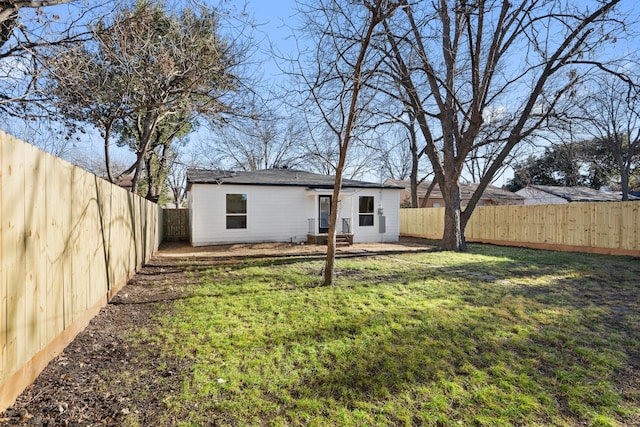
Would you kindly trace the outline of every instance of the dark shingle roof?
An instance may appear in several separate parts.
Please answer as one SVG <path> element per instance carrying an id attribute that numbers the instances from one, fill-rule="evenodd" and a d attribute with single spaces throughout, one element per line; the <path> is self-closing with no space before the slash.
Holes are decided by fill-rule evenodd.
<path id="1" fill-rule="evenodd" d="M 281 186 L 292 186 L 314 188 L 333 189 L 335 176 L 318 174 L 292 169 L 270 169 L 254 171 L 236 171 L 214 170 L 190 169 L 187 172 L 187 184 L 213 184 L 258 185 Z M 342 188 L 380 188 L 401 189 L 402 187 L 395 185 L 375 183 L 363 181 L 347 179 L 343 179 Z"/>
<path id="2" fill-rule="evenodd" d="M 514 202 L 523 201 L 524 197 L 506 190 L 490 185 L 484 189 L 481 199 L 505 202 L 509 201 Z M 478 183 L 459 183 L 460 193 L 461 200 L 469 200 L 478 187 Z M 426 193 L 431 183 L 430 181 L 424 181 L 418 185 L 418 193 L 419 197 L 423 197 Z M 430 195 L 430 199 L 439 199 L 443 198 L 442 194 L 438 185 L 436 185 L 433 189 Z M 408 190 L 410 189 L 410 181 L 397 181 L 389 180 L 386 182 L 391 182 L 402 186 Z"/>
<path id="3" fill-rule="evenodd" d="M 564 199 L 570 202 L 585 202 L 608 201 L 620 201 L 621 197 L 615 194 L 601 191 L 586 187 L 581 186 L 573 187 L 554 186 L 536 185 L 531 185 L 530 187 L 547 193 Z"/>

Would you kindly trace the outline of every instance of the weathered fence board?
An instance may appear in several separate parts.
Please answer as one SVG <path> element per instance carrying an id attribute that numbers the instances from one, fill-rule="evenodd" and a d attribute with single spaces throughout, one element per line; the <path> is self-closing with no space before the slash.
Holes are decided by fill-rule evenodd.
<path id="1" fill-rule="evenodd" d="M 158 247 L 161 235 L 158 206 L 12 137 L 0 132 L 0 410 L 6 408 L 58 352 L 62 350 L 136 270 Z"/>
<path id="2" fill-rule="evenodd" d="M 468 242 L 481 242 L 540 248 L 615 254 L 640 255 L 640 202 L 607 202 L 605 203 L 579 203 L 548 205 L 481 206 L 475 209 L 465 231 L 465 236 Z M 401 235 L 440 239 L 444 231 L 444 208 L 422 208 L 420 209 L 401 209 L 400 220 Z"/>

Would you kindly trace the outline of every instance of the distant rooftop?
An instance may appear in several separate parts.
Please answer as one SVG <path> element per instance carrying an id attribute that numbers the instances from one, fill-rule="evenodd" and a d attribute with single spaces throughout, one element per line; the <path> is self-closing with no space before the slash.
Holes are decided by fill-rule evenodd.
<path id="1" fill-rule="evenodd" d="M 238 171 L 191 169 L 187 170 L 187 184 L 215 184 L 220 185 L 224 184 L 247 185 L 282 186 L 292 186 L 314 188 L 333 189 L 335 177 L 331 175 L 327 175 L 317 174 L 299 170 L 283 168 L 270 169 L 254 171 Z M 397 185 L 376 183 L 349 179 L 343 179 L 342 188 L 379 188 L 402 189 L 402 187 Z"/>
<path id="2" fill-rule="evenodd" d="M 522 196 L 494 186 L 489 185 L 485 189 L 482 195 L 482 199 L 487 200 L 491 200 L 504 202 L 509 201 L 515 202 L 525 200 Z M 478 183 L 459 183 L 460 195 L 461 200 L 469 200 L 478 187 Z M 426 193 L 431 183 L 430 181 L 424 181 L 418 185 L 418 196 L 423 197 Z M 442 194 L 438 185 L 433 188 L 430 199 L 439 199 L 443 198 Z M 408 190 L 410 190 L 410 182 L 408 181 L 388 180 L 387 182 L 402 186 Z"/>
<path id="3" fill-rule="evenodd" d="M 616 194 L 597 190 L 588 187 L 580 186 L 572 187 L 558 186 L 530 185 L 529 187 L 564 199 L 570 202 L 583 202 L 606 201 L 620 201 L 622 197 Z"/>

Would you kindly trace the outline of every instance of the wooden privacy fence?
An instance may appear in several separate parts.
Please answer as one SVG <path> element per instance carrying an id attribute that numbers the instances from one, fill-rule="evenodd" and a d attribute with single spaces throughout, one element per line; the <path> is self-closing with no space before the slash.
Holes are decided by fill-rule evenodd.
<path id="1" fill-rule="evenodd" d="M 155 252 L 161 239 L 159 224 L 160 211 L 157 206 L 74 166 L 10 136 L 0 132 L 0 410 L 4 410 L 26 386 L 30 384 L 54 356 L 59 353 L 123 285 L 139 266 Z"/>
<path id="2" fill-rule="evenodd" d="M 163 240 L 168 241 L 189 241 L 189 222 L 188 209 L 163 209 Z"/>
<path id="3" fill-rule="evenodd" d="M 479 242 L 545 249 L 640 256 L 640 202 L 600 202 L 596 203 L 578 203 L 547 205 L 482 206 L 475 209 L 465 230 L 465 236 L 468 242 Z M 401 209 L 400 220 L 400 235 L 438 239 L 442 238 L 444 227 L 444 208 L 423 208 L 421 209 Z"/>

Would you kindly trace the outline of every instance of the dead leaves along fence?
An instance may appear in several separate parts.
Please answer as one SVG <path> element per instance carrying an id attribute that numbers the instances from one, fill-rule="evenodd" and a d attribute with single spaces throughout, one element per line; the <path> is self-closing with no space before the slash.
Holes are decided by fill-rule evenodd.
<path id="1" fill-rule="evenodd" d="M 161 240 L 161 211 L 158 206 L 0 131 L 0 411 L 11 404 L 24 387 L 30 384 L 52 358 L 63 349 L 100 309 L 126 282 L 136 269 L 156 251 Z"/>
<path id="2" fill-rule="evenodd" d="M 477 207 L 473 213 L 465 231 L 467 241 L 526 247 L 541 249 L 640 256 L 640 202 L 577 203 L 548 205 L 527 205 L 485 206 Z M 444 208 L 421 208 L 419 209 L 401 209 L 401 235 L 437 239 L 442 237 L 444 229 Z"/>

